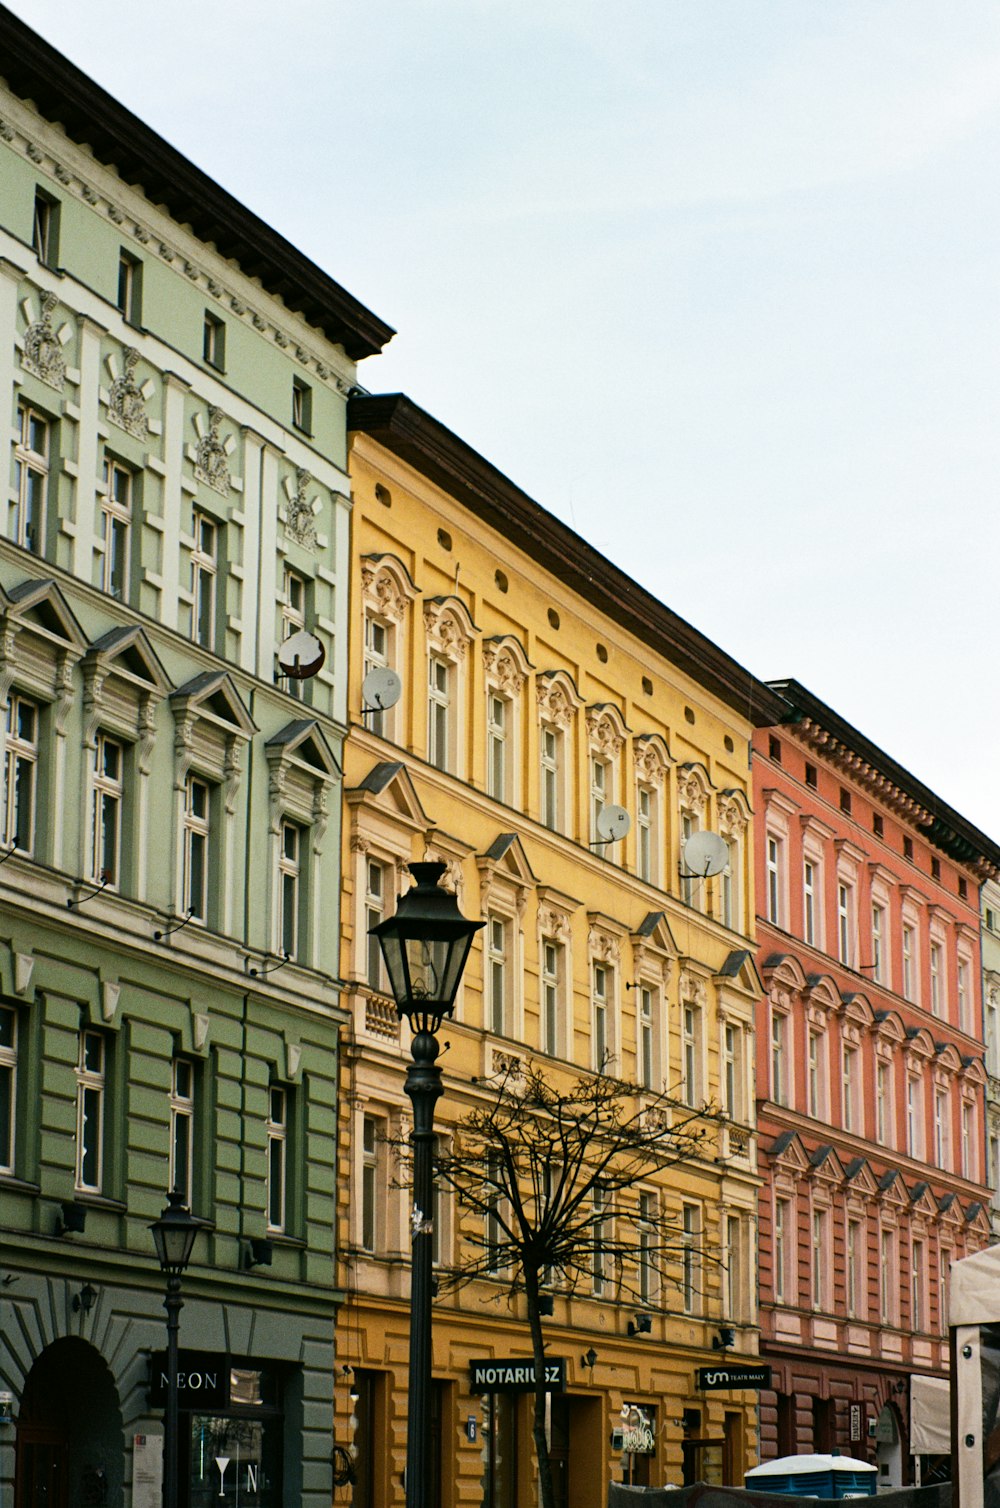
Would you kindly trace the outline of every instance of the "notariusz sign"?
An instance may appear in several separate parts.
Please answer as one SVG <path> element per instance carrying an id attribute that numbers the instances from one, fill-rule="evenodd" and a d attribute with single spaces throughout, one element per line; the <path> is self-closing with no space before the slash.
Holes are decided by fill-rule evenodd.
<path id="1" fill-rule="evenodd" d="M 752 1366 L 720 1366 L 697 1369 L 697 1387 L 702 1390 L 741 1389 L 757 1390 L 771 1388 L 771 1367 L 767 1365 Z"/>
<path id="2" fill-rule="evenodd" d="M 476 1360 L 470 1362 L 470 1389 L 471 1393 L 535 1391 L 535 1369 L 533 1360 L 529 1358 Z M 565 1388 L 566 1363 L 564 1358 L 546 1358 L 543 1385 L 546 1392 L 562 1392 Z"/>

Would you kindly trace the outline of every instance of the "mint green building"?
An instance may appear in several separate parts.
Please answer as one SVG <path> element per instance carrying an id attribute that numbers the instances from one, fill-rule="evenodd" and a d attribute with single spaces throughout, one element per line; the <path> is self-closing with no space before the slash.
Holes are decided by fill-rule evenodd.
<path id="1" fill-rule="evenodd" d="M 392 330 L 5 10 L 0 13 L 0 391 L 8 392 L 8 492 L 0 507 L 0 1390 L 0 1503 L 145 1507 L 158 1504 L 163 1430 L 156 1355 L 165 1348 L 163 1284 L 148 1228 L 175 1187 L 207 1223 L 183 1283 L 181 1439 L 183 1502 L 327 1508 L 332 1498 L 333 1264 L 339 1030 L 340 752 L 345 731 L 349 498 L 344 420 L 357 361 L 380 350 Z M 280 675 L 278 643 L 305 629 L 321 642 L 324 662 L 308 680 Z"/>

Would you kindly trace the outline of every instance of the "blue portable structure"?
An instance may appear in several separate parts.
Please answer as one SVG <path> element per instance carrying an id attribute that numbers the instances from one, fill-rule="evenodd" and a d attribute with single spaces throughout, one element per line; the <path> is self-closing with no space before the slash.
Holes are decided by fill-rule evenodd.
<path id="1" fill-rule="evenodd" d="M 745 1474 L 746 1489 L 769 1493 L 829 1499 L 840 1499 L 875 1495 L 877 1490 L 878 1468 L 867 1462 L 837 1454 L 805 1454 L 784 1457 L 756 1466 Z"/>

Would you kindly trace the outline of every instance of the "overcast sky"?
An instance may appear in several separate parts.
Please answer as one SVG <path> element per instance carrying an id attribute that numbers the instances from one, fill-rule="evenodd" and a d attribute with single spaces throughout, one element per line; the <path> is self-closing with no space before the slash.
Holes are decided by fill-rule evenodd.
<path id="1" fill-rule="evenodd" d="M 1000 7 L 995 0 L 374 0 L 156 0 L 17 0 L 18 14 L 399 330 L 385 355 L 362 364 L 359 380 L 372 391 L 403 390 L 761 678 L 796 677 L 996 840 L 1000 840 L 997 491 L 1000 474 L 1000 208 Z"/>

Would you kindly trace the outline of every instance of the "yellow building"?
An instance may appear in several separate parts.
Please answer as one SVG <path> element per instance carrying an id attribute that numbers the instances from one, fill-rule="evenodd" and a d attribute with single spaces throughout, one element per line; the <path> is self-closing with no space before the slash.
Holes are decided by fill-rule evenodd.
<path id="1" fill-rule="evenodd" d="M 337 1333 L 337 1443 L 355 1447 L 358 1482 L 337 1495 L 364 1508 L 402 1503 L 407 1409 L 408 1263 L 407 1195 L 395 1182 L 389 1138 L 405 1133 L 410 1108 L 403 1091 L 409 1032 L 399 1030 L 367 928 L 392 911 L 411 859 L 443 859 L 466 915 L 487 920 L 470 957 L 448 1039 L 436 1125 L 444 1137 L 473 1103 L 479 1079 L 524 1060 L 595 1067 L 603 1047 L 623 1078 L 723 1108 L 705 1155 L 651 1195 L 683 1224 L 690 1253 L 672 1286 L 648 1306 L 652 1329 L 634 1335 L 636 1309 L 595 1278 L 591 1294 L 556 1292 L 546 1331 L 551 1356 L 566 1358 L 566 1392 L 551 1396 L 550 1439 L 562 1500 L 576 1508 L 603 1505 L 611 1477 L 658 1483 L 704 1478 L 739 1482 L 756 1457 L 756 1392 L 699 1389 L 697 1368 L 754 1362 L 757 1353 L 753 1010 L 761 988 L 752 963 L 754 906 L 748 751 L 752 727 L 775 720 L 773 693 L 588 546 L 412 401 L 398 396 L 353 398 L 349 411 L 354 502 L 349 704 L 353 723 L 345 750 L 344 973 L 352 1022 L 342 1082 L 340 1280 L 345 1295 Z M 484 1281 L 435 1300 L 433 1334 L 435 1445 L 441 1507 L 525 1508 L 536 1501 L 528 1395 L 472 1392 L 469 1361 L 531 1355 L 522 1298 Z M 722 833 L 729 847 L 726 871 L 708 882 L 679 877 L 682 838 L 701 828 Z M 611 1441 L 626 1406 L 639 1406 L 651 1422 L 654 1451 L 624 1459 Z M 363 713 L 362 677 L 377 665 L 397 670 L 404 689 L 394 708 Z M 623 841 L 598 843 L 597 815 L 612 803 L 628 810 L 632 827 Z M 435 1239 L 442 1262 L 454 1251 L 454 1212 L 440 1199 Z"/>

